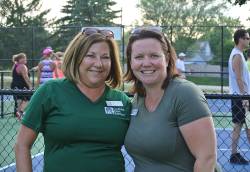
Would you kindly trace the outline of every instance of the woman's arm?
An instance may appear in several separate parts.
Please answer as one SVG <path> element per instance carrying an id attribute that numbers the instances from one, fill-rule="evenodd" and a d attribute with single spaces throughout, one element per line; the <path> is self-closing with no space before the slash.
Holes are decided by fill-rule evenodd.
<path id="1" fill-rule="evenodd" d="M 196 160 L 194 166 L 194 172 L 214 172 L 217 156 L 216 149 L 216 147 L 217 149 L 215 132 L 213 122 L 211 117 L 206 117 L 199 119 L 192 122 L 184 125 L 180 127 L 180 130 L 191 152 L 195 158 Z"/>
<path id="2" fill-rule="evenodd" d="M 14 149 L 15 149 L 16 163 L 16 168 L 17 172 L 32 172 L 32 165 L 30 149 L 31 149 L 32 145 L 37 137 L 37 133 L 33 131 L 33 130 L 23 125 L 21 125 L 21 127 L 19 131 Z"/>
<path id="3" fill-rule="evenodd" d="M 32 89 L 32 85 L 28 75 L 28 70 L 26 66 L 24 65 L 20 65 L 20 66 L 19 70 L 21 74 L 29 88 L 30 89 Z"/>

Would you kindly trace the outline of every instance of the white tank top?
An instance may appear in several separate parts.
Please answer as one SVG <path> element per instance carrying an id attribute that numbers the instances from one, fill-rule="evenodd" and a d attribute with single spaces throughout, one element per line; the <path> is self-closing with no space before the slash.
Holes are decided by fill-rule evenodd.
<path id="1" fill-rule="evenodd" d="M 243 81 L 245 93 L 243 94 L 250 94 L 250 78 L 246 61 L 242 52 L 238 48 L 234 47 L 230 55 L 229 62 L 228 61 L 229 78 L 229 85 L 230 93 L 233 94 L 241 94 L 237 83 L 236 76 L 235 72 L 233 71 L 232 64 L 233 57 L 237 54 L 241 56 L 241 59 L 243 63 L 241 67 L 242 68 L 242 72 L 241 76 Z"/>

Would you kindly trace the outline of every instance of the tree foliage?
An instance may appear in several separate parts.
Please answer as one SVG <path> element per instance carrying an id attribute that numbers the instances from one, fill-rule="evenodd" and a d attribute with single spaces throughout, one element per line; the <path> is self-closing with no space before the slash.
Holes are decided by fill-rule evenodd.
<path id="1" fill-rule="evenodd" d="M 187 51 L 194 51 L 194 46 L 197 41 L 209 41 L 212 50 L 214 54 L 214 61 L 218 61 L 222 56 L 221 50 L 222 46 L 217 44 L 223 41 L 230 42 L 231 38 L 230 34 L 223 35 L 223 40 L 221 40 L 221 32 L 220 27 L 212 27 L 222 25 L 239 26 L 240 24 L 239 20 L 224 16 L 223 13 L 228 8 L 226 4 L 221 1 L 213 0 L 205 0 L 207 1 L 199 0 L 141 0 L 138 6 L 142 10 L 144 24 L 148 24 L 157 25 L 163 26 L 163 31 L 169 36 L 178 52 L 182 51 L 188 53 Z M 226 31 L 233 33 L 233 28 L 227 28 Z M 231 44 L 227 43 L 229 44 L 224 44 L 224 46 L 231 46 Z M 224 57 L 228 55 L 224 53 Z"/>
<path id="2" fill-rule="evenodd" d="M 144 23 L 149 24 L 154 24 L 164 26 L 190 26 L 207 25 L 216 22 L 214 21 L 219 21 L 221 16 L 223 16 L 222 10 L 228 9 L 224 3 L 217 2 L 217 0 L 208 0 L 204 1 L 200 0 L 191 0 L 193 1 L 185 0 L 141 0 L 138 6 L 142 11 Z M 186 30 L 186 34 L 194 36 L 195 32 L 191 29 L 192 30 Z"/>
<path id="3" fill-rule="evenodd" d="M 46 10 L 42 11 L 41 8 L 41 0 L 2 0 L 0 3 L 1 8 L 0 9 L 0 17 L 2 22 L 0 23 L 4 26 L 11 27 L 16 27 L 45 26 L 49 23 L 46 19 L 46 15 L 48 14 L 50 10 Z"/>
<path id="4" fill-rule="evenodd" d="M 112 8 L 116 3 L 115 1 L 109 0 L 68 0 L 66 5 L 63 7 L 61 11 L 61 12 L 66 15 L 57 21 L 66 25 L 80 26 L 87 25 L 112 25 L 114 24 L 113 20 L 119 17 L 120 10 L 112 10 Z"/>
<path id="5" fill-rule="evenodd" d="M 60 29 L 54 34 L 57 43 L 60 42 L 69 42 L 75 34 L 77 31 L 78 33 L 82 26 L 111 26 L 115 24 L 114 19 L 118 18 L 120 14 L 121 11 L 112 9 L 113 6 L 116 5 L 116 2 L 112 0 L 68 0 L 66 5 L 62 8 L 61 12 L 63 13 L 63 17 L 62 17 L 55 22 L 56 26 Z M 65 47 L 61 47 L 62 50 Z M 61 39 L 57 39 L 59 37 Z"/>
<path id="6" fill-rule="evenodd" d="M 227 1 L 235 5 L 240 5 L 240 6 L 247 3 L 247 1 L 250 1 L 248 0 L 229 0 Z"/>
<path id="7" fill-rule="evenodd" d="M 1 0 L 0 3 L 1 8 L 0 9 L 0 20 L 1 24 L 0 31 L 0 36 L 1 40 L 0 45 L 0 54 L 1 54 L 0 58 L 5 59 L 9 59 L 9 61 L 5 61 L 7 65 L 5 67 L 10 65 L 12 55 L 18 53 L 23 52 L 27 54 L 29 59 L 39 55 L 43 46 L 45 46 L 47 41 L 48 36 L 48 32 L 44 28 L 48 23 L 46 16 L 50 10 L 46 10 L 42 11 L 41 8 L 41 4 L 40 0 Z M 40 27 L 35 30 L 33 27 Z M 35 33 L 36 30 L 39 30 L 36 34 Z M 40 40 L 36 43 L 35 45 L 36 40 Z"/>

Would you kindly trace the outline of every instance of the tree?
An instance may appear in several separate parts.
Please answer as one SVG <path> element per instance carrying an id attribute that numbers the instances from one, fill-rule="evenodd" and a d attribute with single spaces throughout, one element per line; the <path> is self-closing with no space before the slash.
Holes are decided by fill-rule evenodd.
<path id="1" fill-rule="evenodd" d="M 1 8 L 0 9 L 0 17 L 2 22 L 0 23 L 4 26 L 10 27 L 14 27 L 41 26 L 45 26 L 48 22 L 45 17 L 49 12 L 51 10 L 47 10 L 41 11 L 41 0 L 2 0 L 0 3 Z"/>
<path id="2" fill-rule="evenodd" d="M 55 24 L 59 28 L 55 34 L 57 41 L 65 42 L 69 42 L 75 34 L 76 33 L 84 26 L 110 26 L 115 25 L 114 20 L 114 19 L 118 18 L 121 11 L 119 10 L 113 10 L 112 8 L 116 3 L 115 1 L 111 0 L 68 0 L 66 5 L 64 6 L 63 7 L 61 11 L 64 15 L 63 17 L 57 20 Z M 59 35 L 60 39 L 57 39 Z M 62 50 L 65 47 L 61 47 Z"/>
<path id="3" fill-rule="evenodd" d="M 191 0 L 193 1 L 185 0 L 141 0 L 138 6 L 140 8 L 143 15 L 144 23 L 165 26 L 203 26 L 211 23 L 215 23 L 215 21 L 219 21 L 221 16 L 223 16 L 222 10 L 228 9 L 224 3 L 220 3 L 215 0 L 208 0 L 204 1 L 200 0 Z M 194 36 L 200 35 L 198 31 L 191 27 L 189 29 L 181 30 L 178 34 Z"/>
<path id="4" fill-rule="evenodd" d="M 112 25 L 114 24 L 113 20 L 121 16 L 118 16 L 119 12 L 120 14 L 120 10 L 112 10 L 112 7 L 117 3 L 111 0 L 68 0 L 67 5 L 65 5 L 61 11 L 65 16 L 58 20 L 58 22 L 68 26 L 69 25 L 73 26 L 94 25 Z"/>
<path id="5" fill-rule="evenodd" d="M 163 30 L 172 41 L 178 53 L 179 52 L 184 52 L 188 53 L 188 51 L 193 52 L 192 46 L 196 45 L 196 41 L 209 41 L 212 50 L 215 56 L 214 60 L 217 61 L 221 58 L 221 46 L 217 44 L 221 42 L 220 28 L 213 26 L 225 25 L 236 26 L 240 26 L 239 19 L 233 19 L 229 17 L 225 17 L 223 13 L 228 7 L 223 3 L 216 0 L 205 0 L 207 1 L 199 0 L 157 0 L 141 0 L 138 6 L 141 10 L 143 14 L 144 19 L 144 23 L 163 26 Z M 230 42 L 232 38 L 227 35 L 224 38 Z"/>
<path id="6" fill-rule="evenodd" d="M 236 5 L 240 5 L 240 6 L 247 3 L 247 1 L 250 1 L 248 0 L 228 0 L 228 2 L 233 4 Z"/>
<path id="7" fill-rule="evenodd" d="M 10 64 L 11 58 L 13 54 L 21 52 L 25 52 L 28 56 L 28 58 L 32 58 L 40 53 L 41 47 L 36 47 L 35 41 L 38 37 L 44 39 L 39 39 L 39 43 L 41 46 L 45 46 L 48 36 L 48 32 L 43 27 L 49 24 L 45 17 L 50 10 L 41 11 L 41 4 L 40 0 L 2 0 L 0 3 L 1 8 L 0 9 L 0 19 L 1 23 L 0 34 L 2 44 L 0 44 L 0 52 L 1 56 L 0 58 L 9 59 L 8 64 Z M 34 34 L 36 30 L 32 27 L 39 27 L 39 34 Z"/>

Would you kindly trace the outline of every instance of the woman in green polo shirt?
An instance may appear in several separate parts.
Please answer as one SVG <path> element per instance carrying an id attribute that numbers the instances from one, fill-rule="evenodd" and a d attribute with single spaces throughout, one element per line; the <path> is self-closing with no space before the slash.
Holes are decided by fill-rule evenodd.
<path id="1" fill-rule="evenodd" d="M 124 161 L 121 151 L 121 146 L 123 145 L 125 134 L 128 128 L 131 105 L 128 97 L 123 92 L 114 89 L 120 85 L 122 81 L 121 74 L 122 74 L 119 60 L 119 52 L 115 42 L 113 32 L 108 30 L 101 30 L 94 28 L 86 28 L 75 36 L 68 46 L 64 55 L 63 68 L 65 79 L 50 80 L 40 87 L 34 94 L 28 106 L 25 110 L 25 114 L 22 120 L 22 124 L 18 135 L 15 147 L 17 172 L 32 172 L 32 167 L 30 153 L 30 149 L 40 131 L 43 135 L 45 144 L 44 157 L 44 172 L 125 172 Z"/>
<path id="2" fill-rule="evenodd" d="M 192 83 L 179 77 L 175 66 L 176 55 L 173 48 L 168 40 L 158 27 L 149 27 L 147 28 L 138 28 L 133 31 L 129 39 L 126 52 L 127 58 L 127 72 L 125 75 L 126 80 L 134 83 L 132 91 L 135 95 L 133 102 L 130 125 L 125 140 L 125 146 L 128 152 L 133 158 L 135 165 L 135 172 L 211 172 L 215 169 L 216 155 L 216 141 L 214 128 L 210 110 L 209 109 L 205 98 L 201 91 Z"/>

